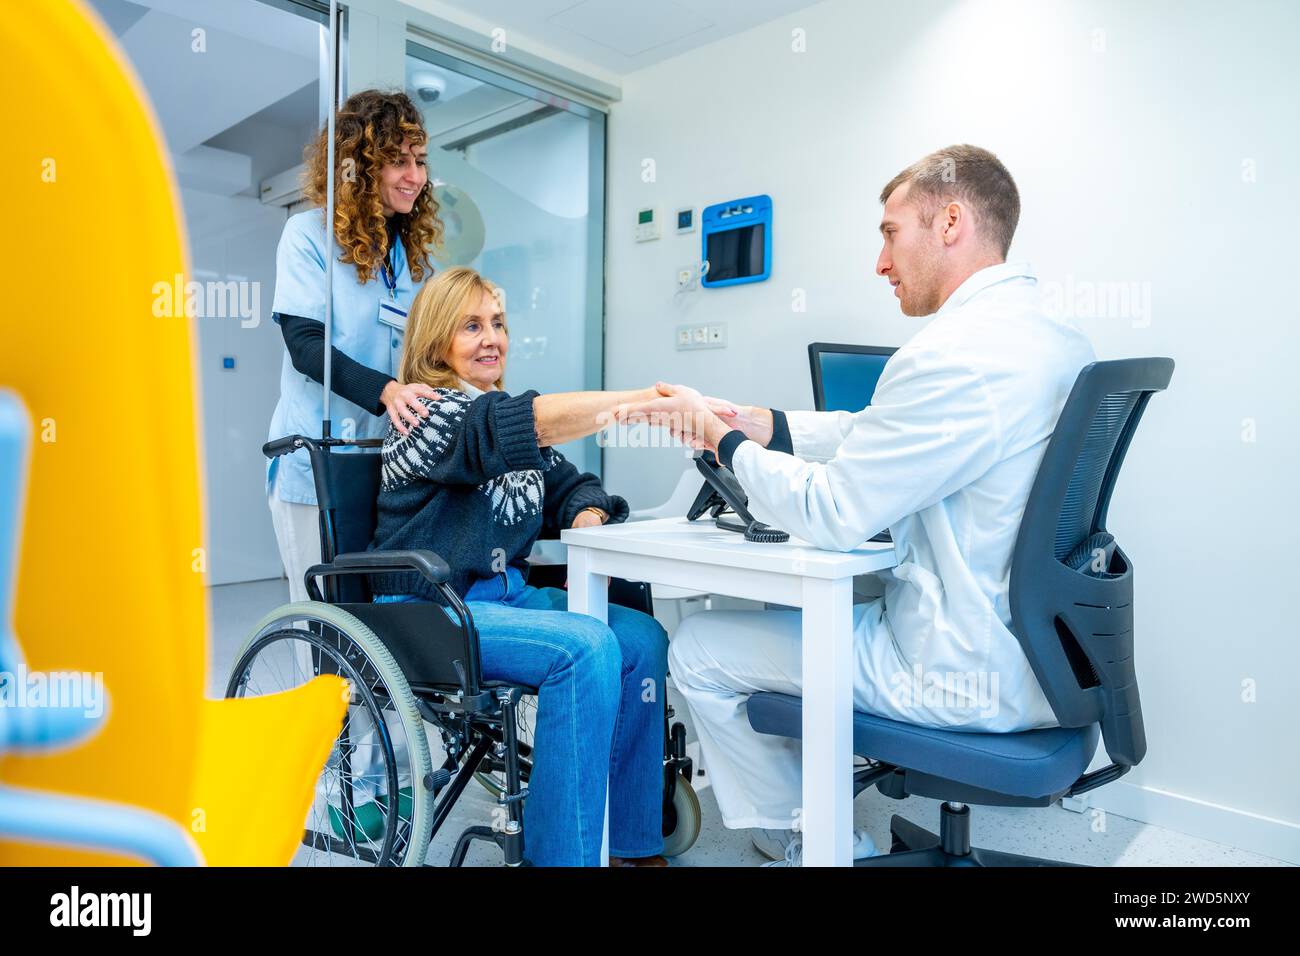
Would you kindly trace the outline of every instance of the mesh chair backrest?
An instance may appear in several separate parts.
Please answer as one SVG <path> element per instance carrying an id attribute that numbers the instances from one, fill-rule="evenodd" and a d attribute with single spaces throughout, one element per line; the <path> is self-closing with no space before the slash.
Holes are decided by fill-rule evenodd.
<path id="1" fill-rule="evenodd" d="M 1167 387 L 1174 362 L 1164 357 L 1091 363 L 1081 371 L 1066 402 L 1031 489 L 1012 558 L 1010 600 L 1013 629 L 1061 726 L 1077 727 L 1100 721 L 1107 751 L 1115 763 L 1132 766 L 1142 759 L 1146 745 L 1133 659 L 1132 566 L 1105 526 L 1108 506 L 1124 456 L 1151 394 Z"/>
<path id="2" fill-rule="evenodd" d="M 1063 561 L 1079 544 L 1094 531 L 1103 487 L 1112 462 L 1117 443 L 1127 427 L 1138 403 L 1148 393 L 1132 391 L 1104 395 L 1089 425 L 1063 500 L 1054 538 L 1054 557 Z"/>

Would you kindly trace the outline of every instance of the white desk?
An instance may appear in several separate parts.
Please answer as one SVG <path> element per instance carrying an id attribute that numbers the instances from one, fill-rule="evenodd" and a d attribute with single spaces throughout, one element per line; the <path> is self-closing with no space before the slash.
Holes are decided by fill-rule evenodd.
<path id="1" fill-rule="evenodd" d="M 707 518 L 693 523 L 682 517 L 563 531 L 561 537 L 568 550 L 568 609 L 607 620 L 607 577 L 613 576 L 802 608 L 803 750 L 803 804 L 801 816 L 804 865 L 852 865 L 852 680 L 854 657 L 852 639 L 852 577 L 892 568 L 896 562 L 891 544 L 868 544 L 850 553 L 822 551 L 793 538 L 784 544 L 751 544 L 735 533 L 719 530 Z"/>

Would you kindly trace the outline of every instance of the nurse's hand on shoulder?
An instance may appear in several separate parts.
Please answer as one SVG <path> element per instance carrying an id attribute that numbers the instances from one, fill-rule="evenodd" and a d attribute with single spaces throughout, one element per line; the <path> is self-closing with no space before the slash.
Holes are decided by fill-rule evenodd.
<path id="1" fill-rule="evenodd" d="M 408 434 L 410 427 L 418 424 L 421 419 L 428 416 L 428 410 L 418 399 L 422 397 L 436 401 L 441 397 L 434 389 L 421 383 L 400 383 L 394 380 L 385 385 L 380 398 L 394 427 L 403 435 Z"/>

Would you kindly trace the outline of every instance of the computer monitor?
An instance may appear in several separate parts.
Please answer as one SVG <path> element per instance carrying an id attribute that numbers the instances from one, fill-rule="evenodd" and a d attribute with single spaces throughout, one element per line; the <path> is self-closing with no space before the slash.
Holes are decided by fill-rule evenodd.
<path id="1" fill-rule="evenodd" d="M 897 348 L 864 346 L 818 342 L 808 345 L 815 407 L 819 411 L 842 411 L 858 412 L 870 404 L 877 384 L 887 361 L 896 352 Z"/>

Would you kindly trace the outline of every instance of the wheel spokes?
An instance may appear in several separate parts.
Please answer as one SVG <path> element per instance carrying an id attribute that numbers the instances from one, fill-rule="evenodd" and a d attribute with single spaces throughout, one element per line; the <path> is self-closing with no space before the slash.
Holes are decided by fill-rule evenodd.
<path id="1" fill-rule="evenodd" d="M 316 783 L 316 796 L 308 810 L 303 845 L 294 861 L 309 866 L 335 866 L 335 855 L 353 864 L 384 862 L 401 864 L 409 848 L 413 820 L 401 815 L 401 777 L 395 755 L 409 753 L 409 746 L 383 676 L 365 652 L 339 629 L 323 621 L 309 621 L 314 630 L 302 631 L 293 620 L 270 626 L 252 643 L 228 689 L 231 696 L 252 697 L 292 690 L 328 669 L 348 681 L 351 689 L 347 716 Z M 406 765 L 407 775 L 413 778 L 415 773 Z"/>

